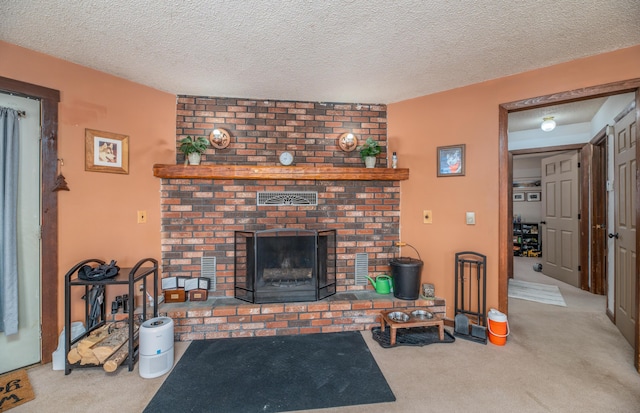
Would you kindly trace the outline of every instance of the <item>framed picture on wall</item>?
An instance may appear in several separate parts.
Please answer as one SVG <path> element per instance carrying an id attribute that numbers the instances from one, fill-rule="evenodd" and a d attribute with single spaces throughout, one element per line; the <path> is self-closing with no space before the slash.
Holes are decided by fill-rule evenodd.
<path id="1" fill-rule="evenodd" d="M 523 193 L 513 193 L 513 201 L 519 202 L 524 201 L 525 201 L 525 194 Z"/>
<path id="2" fill-rule="evenodd" d="M 527 200 L 528 201 L 541 201 L 541 192 L 528 192 L 527 194 L 526 192 Z"/>
<path id="3" fill-rule="evenodd" d="M 437 148 L 437 177 L 456 176 L 465 176 L 465 144 L 461 144 L 459 145 L 445 146 Z"/>
<path id="4" fill-rule="evenodd" d="M 129 136 L 90 129 L 85 129 L 85 169 L 86 171 L 128 174 L 129 164 Z"/>

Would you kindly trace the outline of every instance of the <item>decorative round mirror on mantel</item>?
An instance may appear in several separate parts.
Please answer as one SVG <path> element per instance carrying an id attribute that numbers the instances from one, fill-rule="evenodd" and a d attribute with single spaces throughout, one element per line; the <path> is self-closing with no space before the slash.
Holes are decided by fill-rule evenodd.
<path id="1" fill-rule="evenodd" d="M 358 144 L 357 136 L 352 133 L 342 133 L 338 139 L 338 144 L 341 150 L 345 152 L 350 152 L 355 150 Z"/>
<path id="2" fill-rule="evenodd" d="M 210 134 L 209 139 L 212 146 L 217 149 L 224 149 L 228 147 L 230 143 L 231 137 L 230 133 L 226 129 L 220 128 L 214 128 Z"/>

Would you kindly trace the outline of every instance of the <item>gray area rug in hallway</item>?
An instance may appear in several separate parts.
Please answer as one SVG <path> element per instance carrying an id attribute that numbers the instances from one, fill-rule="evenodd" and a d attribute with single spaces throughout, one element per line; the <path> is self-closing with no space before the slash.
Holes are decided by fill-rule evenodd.
<path id="1" fill-rule="evenodd" d="M 566 304 L 562 295 L 558 287 L 554 285 L 535 283 L 512 279 L 510 278 L 508 288 L 508 297 L 513 298 L 566 307 Z"/>
<path id="2" fill-rule="evenodd" d="M 395 397 L 359 331 L 333 333 L 206 340 L 192 342 L 173 370 L 145 409 L 144 413 L 175 412 L 281 412 L 387 402 L 395 402 Z"/>

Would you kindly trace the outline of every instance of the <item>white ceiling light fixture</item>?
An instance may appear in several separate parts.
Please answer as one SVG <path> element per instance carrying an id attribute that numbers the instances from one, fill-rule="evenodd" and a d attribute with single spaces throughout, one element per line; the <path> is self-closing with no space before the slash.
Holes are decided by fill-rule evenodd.
<path id="1" fill-rule="evenodd" d="M 556 123 L 553 116 L 549 116 L 551 117 L 544 117 L 541 125 L 541 129 L 546 132 L 549 132 L 556 128 Z"/>

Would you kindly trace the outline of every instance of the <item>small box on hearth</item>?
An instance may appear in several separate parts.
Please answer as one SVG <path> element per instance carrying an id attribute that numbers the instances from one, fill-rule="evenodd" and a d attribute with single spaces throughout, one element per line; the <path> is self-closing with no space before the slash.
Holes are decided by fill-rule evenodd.
<path id="1" fill-rule="evenodd" d="M 164 290 L 164 302 L 166 303 L 181 302 L 185 302 L 186 300 L 186 293 L 184 289 L 172 289 L 170 290 Z"/>
<path id="2" fill-rule="evenodd" d="M 206 301 L 208 298 L 208 290 L 202 289 L 197 289 L 189 291 L 189 300 L 192 301 Z"/>

